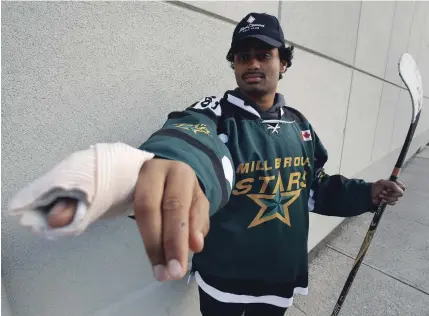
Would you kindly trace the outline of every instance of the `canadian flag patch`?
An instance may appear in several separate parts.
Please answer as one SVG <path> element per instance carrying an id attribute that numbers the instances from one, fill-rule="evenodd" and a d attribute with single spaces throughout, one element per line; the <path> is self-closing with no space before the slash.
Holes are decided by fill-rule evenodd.
<path id="1" fill-rule="evenodd" d="M 301 131 L 301 136 L 303 141 L 311 141 L 312 139 L 311 134 L 309 130 L 303 130 L 305 131 Z"/>

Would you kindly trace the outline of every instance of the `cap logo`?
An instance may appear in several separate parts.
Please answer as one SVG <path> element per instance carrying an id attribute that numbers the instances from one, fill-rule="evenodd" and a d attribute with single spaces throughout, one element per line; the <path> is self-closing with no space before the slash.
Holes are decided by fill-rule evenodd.
<path id="1" fill-rule="evenodd" d="M 241 29 L 237 32 L 239 33 L 246 32 L 250 30 L 258 30 L 265 27 L 265 24 L 254 24 L 252 23 L 256 20 L 251 14 L 247 20 L 248 25 L 240 28 Z"/>

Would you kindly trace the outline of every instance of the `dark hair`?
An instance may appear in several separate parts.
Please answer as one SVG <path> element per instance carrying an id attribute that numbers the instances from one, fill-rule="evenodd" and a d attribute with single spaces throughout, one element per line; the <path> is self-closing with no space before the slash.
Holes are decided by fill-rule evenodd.
<path id="1" fill-rule="evenodd" d="M 287 47 L 283 46 L 279 48 L 280 59 L 281 61 L 285 61 L 287 64 L 286 69 L 291 67 L 292 65 L 292 60 L 294 56 L 294 46 L 291 46 Z M 232 52 L 228 54 L 226 58 L 229 63 L 230 61 L 230 65 L 233 70 L 234 68 L 234 53 Z M 283 73 L 279 73 L 279 79 L 280 81 L 283 77 Z"/>

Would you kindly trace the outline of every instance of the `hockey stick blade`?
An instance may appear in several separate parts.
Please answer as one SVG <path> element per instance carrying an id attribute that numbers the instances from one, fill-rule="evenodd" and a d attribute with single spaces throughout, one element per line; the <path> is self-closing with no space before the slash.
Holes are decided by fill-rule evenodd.
<path id="1" fill-rule="evenodd" d="M 415 132 L 420 116 L 423 100 L 423 95 L 422 80 L 417 66 L 414 60 L 410 54 L 404 53 L 401 57 L 398 64 L 399 74 L 407 89 L 410 95 L 412 103 L 412 118 L 406 138 L 395 166 L 389 179 L 391 181 L 395 181 L 397 180 Z M 385 209 L 387 205 L 385 202 L 381 202 L 376 209 L 374 216 L 358 254 L 333 311 L 331 316 L 336 316 L 338 315 L 358 271 L 369 247 L 377 228 Z"/>
<path id="2" fill-rule="evenodd" d="M 419 70 L 414 60 L 410 54 L 404 53 L 400 58 L 398 66 L 399 70 L 399 74 L 406 87 L 410 94 L 411 99 L 413 104 L 413 116 L 412 122 L 415 121 L 422 108 L 423 99 L 423 95 L 422 80 Z"/>

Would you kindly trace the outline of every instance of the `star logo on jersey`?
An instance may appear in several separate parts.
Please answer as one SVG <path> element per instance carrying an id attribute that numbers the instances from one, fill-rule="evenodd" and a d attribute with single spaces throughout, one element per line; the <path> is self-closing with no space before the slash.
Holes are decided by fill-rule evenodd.
<path id="1" fill-rule="evenodd" d="M 289 207 L 300 197 L 301 189 L 290 191 L 282 192 L 283 185 L 282 180 L 280 174 L 279 175 L 273 194 L 248 194 L 247 196 L 255 202 L 260 208 L 257 215 L 250 224 L 248 228 L 254 227 L 271 220 L 277 219 L 281 221 L 285 224 L 291 227 L 289 212 Z"/>
<path id="2" fill-rule="evenodd" d="M 193 125 L 195 124 L 189 124 L 182 123 L 178 124 L 175 124 L 173 125 L 179 128 L 184 129 L 188 131 L 192 131 L 194 134 L 201 133 L 205 134 L 211 137 L 212 137 L 211 133 L 209 129 L 206 124 L 199 124 Z"/>

